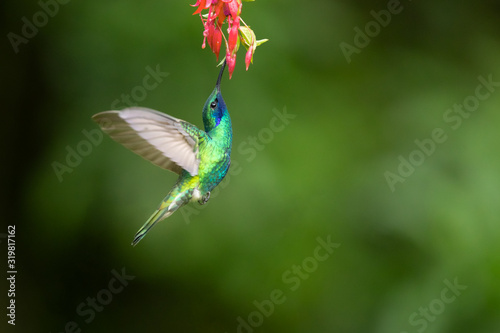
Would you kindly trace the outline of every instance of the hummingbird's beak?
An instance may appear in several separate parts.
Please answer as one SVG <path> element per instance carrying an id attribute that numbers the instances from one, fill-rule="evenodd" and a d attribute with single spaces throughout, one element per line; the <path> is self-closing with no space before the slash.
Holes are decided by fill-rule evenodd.
<path id="1" fill-rule="evenodd" d="M 224 70 L 226 66 L 226 60 L 224 60 L 222 64 L 222 67 L 219 74 L 216 84 L 216 88 L 219 93 L 220 91 L 220 85 Z"/>

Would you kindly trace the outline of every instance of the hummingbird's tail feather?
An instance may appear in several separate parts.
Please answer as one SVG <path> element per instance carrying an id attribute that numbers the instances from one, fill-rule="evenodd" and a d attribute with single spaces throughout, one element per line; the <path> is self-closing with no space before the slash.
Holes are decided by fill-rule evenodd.
<path id="1" fill-rule="evenodd" d="M 132 244 L 134 246 L 148 233 L 150 229 L 152 229 L 156 224 L 156 223 L 165 218 L 166 218 L 172 214 L 175 210 L 173 211 L 168 211 L 168 207 L 164 209 L 160 209 L 155 211 L 151 216 L 139 230 L 135 235 Z"/>
<path id="2" fill-rule="evenodd" d="M 179 193 L 174 189 L 161 204 L 160 206 L 151 216 L 144 224 L 135 235 L 131 245 L 135 246 L 158 222 L 168 217 L 174 213 L 178 209 L 184 205 L 188 203 L 192 196 L 193 189 L 187 190 Z M 172 192 L 177 192 L 177 196 L 176 194 Z"/>

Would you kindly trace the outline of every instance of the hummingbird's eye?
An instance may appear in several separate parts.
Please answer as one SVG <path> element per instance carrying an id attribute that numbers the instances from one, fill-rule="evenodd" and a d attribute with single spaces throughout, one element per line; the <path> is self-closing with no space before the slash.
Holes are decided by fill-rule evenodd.
<path id="1" fill-rule="evenodd" d="M 215 109 L 217 106 L 217 99 L 213 101 L 210 105 L 212 109 Z"/>

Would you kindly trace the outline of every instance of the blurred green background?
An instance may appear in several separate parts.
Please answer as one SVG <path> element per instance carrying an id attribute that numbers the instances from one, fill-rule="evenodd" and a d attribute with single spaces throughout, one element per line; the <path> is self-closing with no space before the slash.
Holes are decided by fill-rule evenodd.
<path id="1" fill-rule="evenodd" d="M 232 118 L 234 135 L 231 173 L 205 206 L 189 205 L 157 226 L 136 248 L 129 246 L 133 236 L 176 181 L 176 175 L 154 166 L 104 136 L 101 142 L 91 115 L 111 108 L 114 101 L 142 86 L 149 67 L 169 74 L 136 103 L 202 126 L 201 110 L 214 85 L 218 71 L 212 51 L 201 49 L 202 25 L 188 1 L 73 1 L 59 5 L 58 11 L 14 52 L 7 33 L 22 34 L 23 16 L 30 21 L 42 7 L 35 1 L 7 1 L 0 4 L 3 30 L 1 91 L 4 108 L 2 125 L 2 233 L 7 233 L 7 225 L 16 225 L 17 294 L 16 327 L 9 326 L 3 313 L 2 325 L 20 332 L 299 332 L 385 333 L 420 332 L 500 332 L 500 211 L 499 198 L 500 178 L 499 83 L 482 88 L 480 78 L 500 82 L 500 4 L 496 1 L 389 1 L 397 10 L 385 27 L 375 22 L 373 13 L 388 9 L 388 1 L 260 1 L 243 4 L 242 16 L 259 37 L 271 40 L 258 48 L 248 72 L 244 70 L 244 52 L 240 50 L 233 79 L 223 78 L 222 90 Z M 272 129 L 277 114 L 286 110 L 290 118 L 278 131 Z M 117 288 L 116 272 L 132 276 L 120 292 L 110 293 Z M 340 245 L 330 253 L 319 247 L 318 237 Z M 2 308 L 7 307 L 5 269 L 1 270 Z M 346 59 L 340 43 L 355 45 L 361 46 Z M 436 127 L 444 132 L 445 141 L 429 143 Z M 68 166 L 68 149 L 86 152 Z M 471 103 L 462 114 L 447 110 L 463 103 Z M 53 162 L 71 168 L 58 177 Z M 370 38 L 355 36 L 368 25 Z M 6 256 L 6 241 L 2 239 L 2 256 Z M 85 133 L 95 133 L 92 145 Z M 402 159 L 416 166 L 402 166 Z M 415 139 L 427 144 L 418 148 Z M 483 99 L 474 97 L 478 88 Z"/>

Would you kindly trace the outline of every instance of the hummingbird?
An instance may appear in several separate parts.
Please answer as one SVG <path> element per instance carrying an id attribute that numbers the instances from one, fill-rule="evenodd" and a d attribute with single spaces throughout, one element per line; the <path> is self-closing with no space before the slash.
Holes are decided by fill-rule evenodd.
<path id="1" fill-rule="evenodd" d="M 162 168 L 177 173 L 179 177 L 170 191 L 160 204 L 157 209 L 138 231 L 132 242 L 133 247 L 160 221 L 170 216 L 178 209 L 187 203 L 197 201 L 202 205 L 209 201 L 211 191 L 221 182 L 227 173 L 230 166 L 230 157 L 232 141 L 232 127 L 229 113 L 221 93 L 220 84 L 226 64 L 224 60 L 216 82 L 215 88 L 208 98 L 202 110 L 204 130 L 200 129 L 191 123 L 154 110 L 140 107 L 132 107 L 117 111 L 107 111 L 95 114 L 92 118 L 111 138 L 145 159 Z"/>

